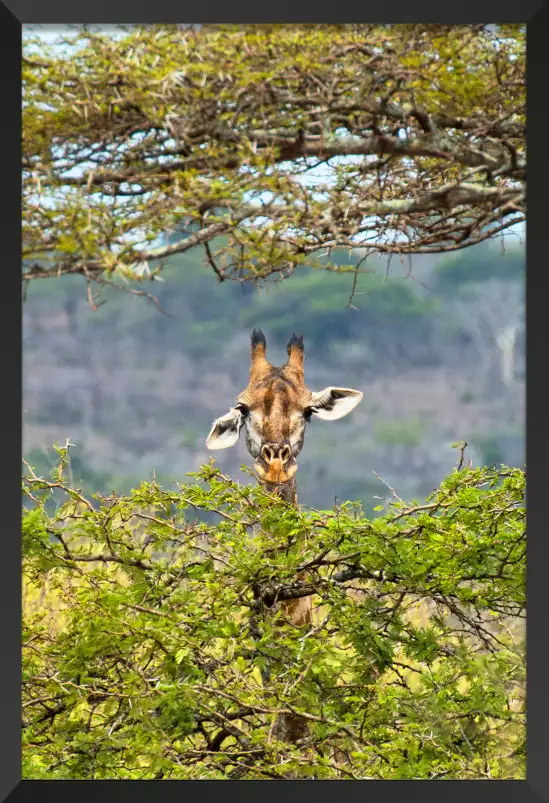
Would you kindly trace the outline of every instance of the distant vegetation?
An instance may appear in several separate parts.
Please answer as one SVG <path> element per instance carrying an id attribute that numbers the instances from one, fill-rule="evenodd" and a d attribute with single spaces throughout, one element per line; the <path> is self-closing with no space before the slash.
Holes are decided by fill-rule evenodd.
<path id="1" fill-rule="evenodd" d="M 360 500 L 369 511 L 388 490 L 372 471 L 410 497 L 423 497 L 445 476 L 453 459 L 447 443 L 467 439 L 474 464 L 505 462 L 517 466 L 523 464 L 524 358 L 524 250 L 508 246 L 504 254 L 496 244 L 479 246 L 439 260 L 415 256 L 411 263 L 393 260 L 386 275 L 384 264 L 375 258 L 362 265 L 351 304 L 353 276 L 302 267 L 288 281 L 272 282 L 262 289 L 230 281 L 218 283 L 199 251 L 175 256 L 163 272 L 165 282 L 148 283 L 168 315 L 163 315 L 150 300 L 102 287 L 96 312 L 89 309 L 82 277 L 31 283 L 24 307 L 24 397 L 25 455 L 42 471 L 47 471 L 52 459 L 51 444 L 69 437 L 78 447 L 72 450 L 73 479 L 89 491 L 125 491 L 155 471 L 158 481 L 167 487 L 209 458 L 203 443 L 210 425 L 247 382 L 250 329 L 260 325 L 268 334 L 270 358 L 276 363 L 285 360 L 284 344 L 293 330 L 305 334 L 306 379 L 313 388 L 335 383 L 363 389 L 364 400 L 351 417 L 331 425 L 313 421 L 309 429 L 298 475 L 301 500 L 316 507 L 333 498 Z M 234 477 L 249 455 L 242 447 L 215 455 L 220 466 Z M 517 328 L 510 352 L 511 377 L 503 374 L 505 343 L 497 338 L 514 320 Z"/>

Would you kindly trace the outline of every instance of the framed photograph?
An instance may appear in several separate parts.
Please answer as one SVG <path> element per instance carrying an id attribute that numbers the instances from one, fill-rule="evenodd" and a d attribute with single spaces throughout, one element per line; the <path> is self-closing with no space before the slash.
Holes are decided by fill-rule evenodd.
<path id="1" fill-rule="evenodd" d="M 6 489 L 6 508 L 14 507 L 14 524 L 6 529 L 4 762 L 0 791 L 10 800 L 44 795 L 44 782 L 58 794 L 154 796 L 252 794 L 280 795 L 281 780 L 290 794 L 405 796 L 545 801 L 543 631 L 542 483 L 546 406 L 540 382 L 546 316 L 540 311 L 546 176 L 542 94 L 546 8 L 459 8 L 459 17 L 426 8 L 341 8 L 342 21 L 296 9 L 247 12 L 154 8 L 37 9 L 11 1 L 4 28 L 6 198 L 22 193 L 21 207 L 8 200 L 5 238 L 23 267 L 5 295 L 10 316 L 22 309 L 22 350 L 6 349 L 15 388 L 11 417 L 22 414 L 22 432 L 7 439 L 22 460 L 22 519 Z M 526 343 L 529 350 L 528 441 L 526 437 Z"/>

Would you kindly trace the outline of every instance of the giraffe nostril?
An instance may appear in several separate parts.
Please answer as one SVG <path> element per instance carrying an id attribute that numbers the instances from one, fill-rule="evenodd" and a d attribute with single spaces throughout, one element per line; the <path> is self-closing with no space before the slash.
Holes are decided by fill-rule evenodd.
<path id="1" fill-rule="evenodd" d="M 288 446 L 284 446 L 280 451 L 280 458 L 283 463 L 287 461 L 290 457 L 291 455 L 291 451 L 289 447 Z"/>
<path id="2" fill-rule="evenodd" d="M 291 447 L 286 443 L 282 445 L 274 444 L 264 444 L 261 448 L 261 456 L 265 462 L 269 464 L 278 459 L 283 464 L 287 462 L 291 458 L 292 454 Z"/>

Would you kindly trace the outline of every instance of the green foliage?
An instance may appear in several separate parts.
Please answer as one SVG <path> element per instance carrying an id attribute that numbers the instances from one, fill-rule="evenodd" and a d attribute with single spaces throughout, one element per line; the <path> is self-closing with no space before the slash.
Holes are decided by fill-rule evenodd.
<path id="1" fill-rule="evenodd" d="M 28 470 L 24 480 L 23 540 L 25 595 L 23 692 L 24 778 L 88 779 L 119 778 L 223 779 L 238 771 L 248 778 L 524 778 L 524 659 L 522 621 L 524 614 L 524 472 L 506 467 L 454 470 L 424 504 L 410 505 L 395 496 L 389 512 L 370 521 L 350 502 L 326 511 L 297 510 L 259 487 L 243 486 L 220 473 L 212 462 L 176 491 L 163 491 L 156 483 L 144 482 L 127 496 L 85 497 L 66 482 L 67 448 L 61 448 L 59 465 L 48 480 Z M 286 619 L 279 602 L 312 593 L 315 604 L 313 626 L 296 626 Z M 300 742 L 282 742 L 274 725 L 279 715 L 292 715 L 307 726 Z M 53 512 L 46 507 L 53 490 L 63 495 Z M 197 517 L 205 512 L 214 519 L 208 523 Z"/>
<path id="2" fill-rule="evenodd" d="M 524 217 L 525 137 L 525 26 L 371 25 L 283 25 L 124 26 L 116 40 L 109 31 L 71 30 L 61 51 L 35 37 L 25 37 L 23 127 L 24 258 L 26 275 L 30 278 L 78 273 L 88 280 L 106 282 L 150 279 L 162 269 L 155 259 L 210 244 L 204 259 L 220 277 L 257 281 L 273 275 L 289 275 L 301 264 L 331 265 L 331 249 L 361 247 L 384 255 L 459 249 L 490 237 Z M 187 237 L 174 245 L 159 244 L 165 231 L 181 229 Z M 340 272 L 353 272 L 351 264 L 334 263 Z M 227 236 L 222 248 L 213 248 L 220 235 Z"/>

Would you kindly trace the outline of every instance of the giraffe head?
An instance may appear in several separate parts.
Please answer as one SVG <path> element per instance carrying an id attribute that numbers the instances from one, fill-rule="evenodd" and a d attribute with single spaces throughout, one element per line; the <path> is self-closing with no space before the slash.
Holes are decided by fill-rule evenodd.
<path id="1" fill-rule="evenodd" d="M 228 413 L 215 421 L 206 442 L 208 449 L 219 449 L 231 447 L 238 441 L 240 430 L 244 428 L 247 449 L 255 460 L 255 469 L 261 481 L 269 485 L 280 486 L 292 481 L 297 469 L 296 458 L 303 447 L 306 424 L 312 416 L 327 420 L 336 420 L 346 415 L 359 403 L 363 395 L 361 391 L 330 386 L 318 392 L 312 392 L 305 386 L 303 367 L 304 353 L 303 338 L 293 335 L 287 344 L 288 360 L 282 367 L 276 367 L 269 363 L 266 357 L 266 340 L 261 330 L 253 330 L 251 338 L 251 362 L 249 382 Z"/>

